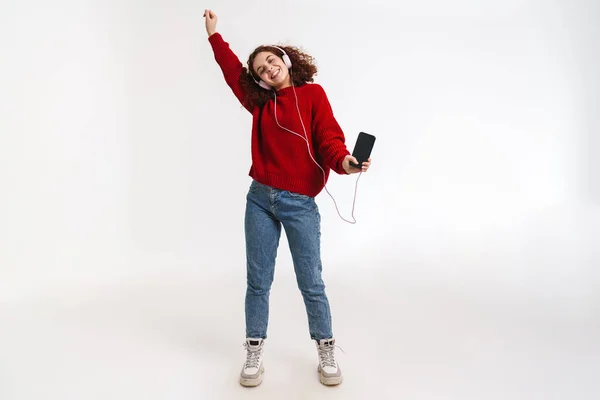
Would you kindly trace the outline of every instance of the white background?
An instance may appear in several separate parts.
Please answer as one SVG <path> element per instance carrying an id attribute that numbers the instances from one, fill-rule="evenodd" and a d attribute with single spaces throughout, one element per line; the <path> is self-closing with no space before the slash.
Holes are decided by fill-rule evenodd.
<path id="1" fill-rule="evenodd" d="M 144 288 L 126 315 L 144 315 L 161 325 L 180 312 L 198 331 L 221 330 L 217 316 L 230 315 L 232 340 L 243 339 L 243 297 L 245 273 L 243 215 L 250 163 L 250 114 L 243 110 L 225 83 L 206 37 L 202 12 L 211 7 L 219 17 L 218 30 L 244 63 L 255 46 L 264 43 L 298 45 L 315 57 L 320 71 L 315 80 L 324 87 L 351 149 L 360 130 L 377 135 L 371 170 L 359 179 L 354 226 L 342 221 L 325 191 L 317 199 L 323 218 L 323 256 L 326 282 L 331 292 L 335 320 L 349 331 L 367 331 L 388 341 L 403 331 L 402 312 L 416 312 L 409 304 L 455 304 L 440 312 L 448 318 L 481 303 L 484 315 L 494 307 L 515 327 L 542 319 L 540 333 L 559 325 L 567 330 L 550 348 L 576 342 L 583 346 L 563 357 L 593 376 L 599 372 L 600 296 L 600 203 L 599 34 L 600 3 L 593 1 L 369 1 L 212 1 L 65 1 L 4 1 L 0 13 L 0 318 L 6 359 L 19 359 L 21 333 L 40 323 L 36 316 L 91 302 L 108 314 L 105 326 L 112 326 L 111 313 L 126 306 L 130 285 Z M 292 305 L 273 314 L 297 323 L 290 335 L 307 339 L 301 297 L 294 285 L 290 259 L 283 236 L 272 302 Z M 346 219 L 350 219 L 355 178 L 332 174 L 328 186 Z M 29 398 L 28 378 L 8 362 L 4 399 Z M 352 319 L 351 308 L 370 301 L 389 314 Z M 565 393 L 592 380 L 578 374 L 562 382 Z M 70 320 L 80 322 L 84 314 L 96 322 L 93 306 L 83 306 Z M 52 393 L 68 396 L 59 382 Z M 235 383 L 236 366 L 224 381 Z M 576 398 L 593 398 L 589 388 Z M 569 368 L 557 365 L 557 377 Z M 44 351 L 58 345 L 49 339 Z"/>

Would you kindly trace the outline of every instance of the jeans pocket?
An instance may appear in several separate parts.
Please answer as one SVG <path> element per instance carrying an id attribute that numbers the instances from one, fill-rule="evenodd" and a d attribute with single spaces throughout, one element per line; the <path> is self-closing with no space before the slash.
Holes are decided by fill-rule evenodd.
<path id="1" fill-rule="evenodd" d="M 249 187 L 248 192 L 251 193 L 257 193 L 260 189 L 260 184 L 256 181 L 253 180 Z"/>
<path id="2" fill-rule="evenodd" d="M 307 199 L 311 199 L 311 197 L 307 195 L 302 194 L 294 192 L 289 191 L 287 192 L 291 198 L 297 199 L 301 199 L 305 200 Z"/>

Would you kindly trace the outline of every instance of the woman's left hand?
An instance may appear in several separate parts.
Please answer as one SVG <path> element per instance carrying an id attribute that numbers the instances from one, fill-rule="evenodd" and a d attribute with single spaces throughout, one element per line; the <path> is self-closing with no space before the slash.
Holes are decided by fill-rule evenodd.
<path id="1" fill-rule="evenodd" d="M 350 162 L 354 162 L 353 163 L 358 165 L 359 164 L 355 157 L 351 155 L 347 155 L 344 159 L 342 165 L 342 166 L 344 170 L 347 174 L 351 174 L 355 173 L 366 172 L 370 166 L 371 162 L 371 158 L 370 158 L 365 162 L 362 163 L 362 169 L 360 168 L 356 168 L 350 165 Z"/>

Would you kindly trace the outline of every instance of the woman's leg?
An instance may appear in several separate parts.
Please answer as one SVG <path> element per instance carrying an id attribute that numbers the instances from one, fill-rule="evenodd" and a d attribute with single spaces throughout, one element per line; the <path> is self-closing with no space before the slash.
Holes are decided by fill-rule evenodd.
<path id="1" fill-rule="evenodd" d="M 271 286 L 273 281 L 275 264 L 281 231 L 281 224 L 274 216 L 272 212 L 271 195 L 269 188 L 253 182 L 247 196 L 245 215 L 246 258 L 247 262 L 247 287 L 245 301 L 246 327 L 246 337 L 266 339 L 269 313 L 269 298 Z"/>
<path id="2" fill-rule="evenodd" d="M 320 251 L 320 214 L 314 198 L 287 192 L 282 192 L 277 215 L 284 227 L 291 251 L 298 286 L 303 297 L 308 318 L 310 335 L 313 340 L 329 339 L 333 337 L 331 315 L 329 302 L 325 292 L 325 285 L 321 277 L 322 265 Z"/>

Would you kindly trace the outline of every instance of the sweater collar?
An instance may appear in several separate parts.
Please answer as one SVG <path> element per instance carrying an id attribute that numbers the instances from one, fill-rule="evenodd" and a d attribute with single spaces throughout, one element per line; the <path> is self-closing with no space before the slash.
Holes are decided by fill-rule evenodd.
<path id="1" fill-rule="evenodd" d="M 284 96 L 290 93 L 293 93 L 294 88 L 292 86 L 288 86 L 288 87 L 281 89 L 277 91 L 276 92 L 277 96 Z"/>

